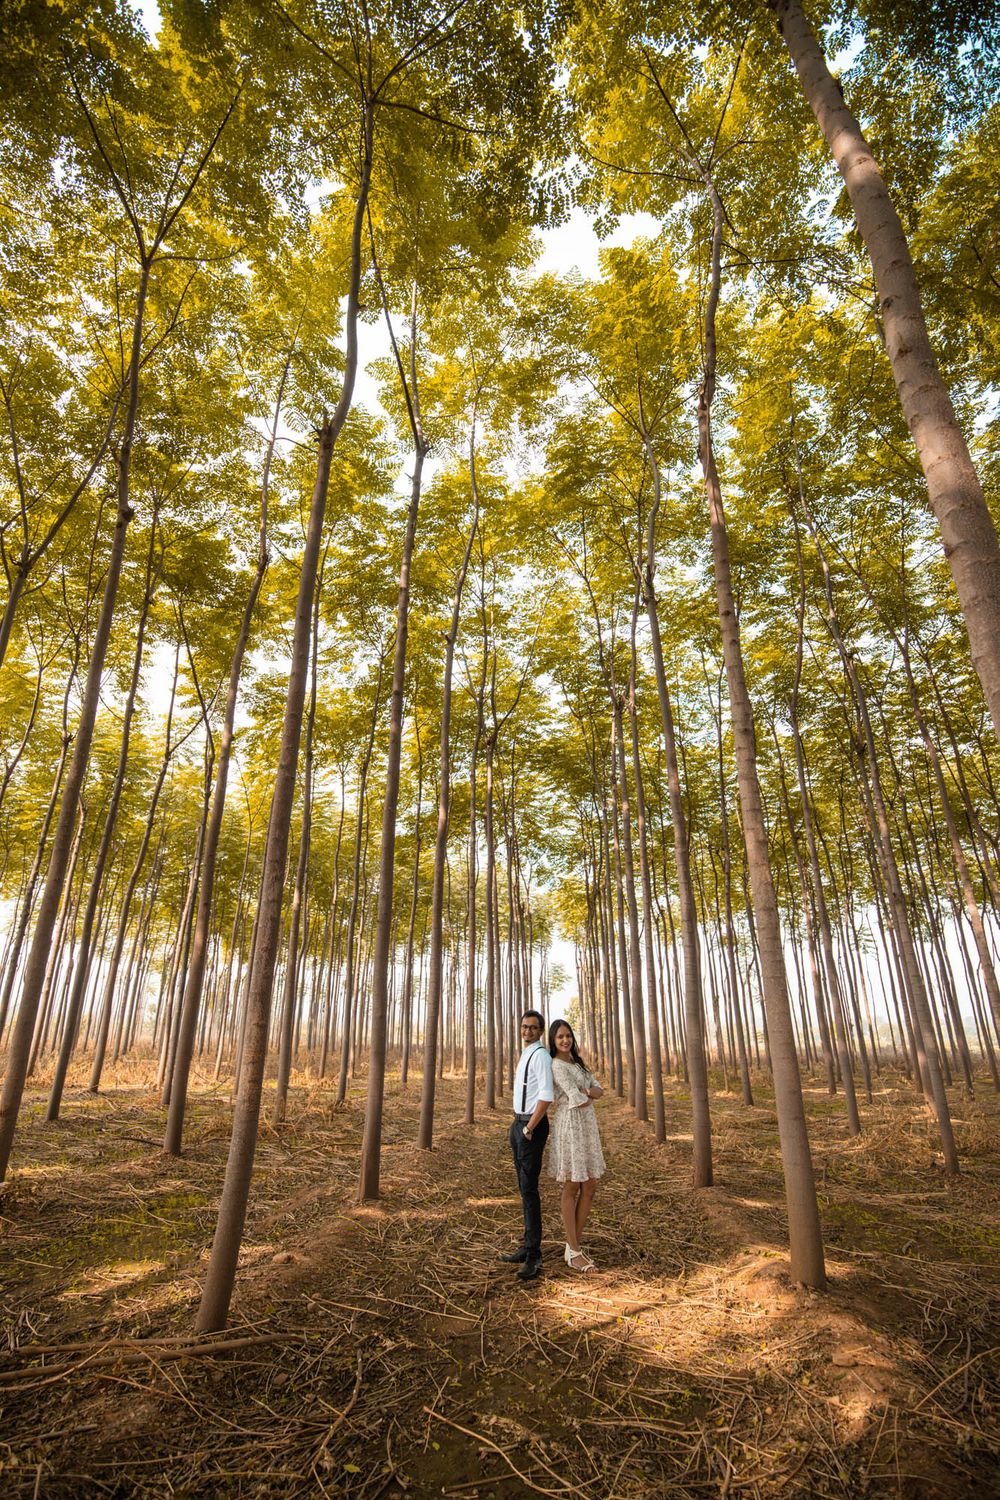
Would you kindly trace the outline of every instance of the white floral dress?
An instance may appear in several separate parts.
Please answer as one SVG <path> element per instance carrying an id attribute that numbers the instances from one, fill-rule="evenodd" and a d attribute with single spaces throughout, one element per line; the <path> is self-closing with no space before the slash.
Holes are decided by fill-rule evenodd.
<path id="1" fill-rule="evenodd" d="M 553 1062 L 553 1075 L 556 1111 L 548 1148 L 548 1175 L 560 1182 L 581 1182 L 600 1177 L 606 1169 L 595 1112 L 586 1091 L 595 1085 L 595 1078 L 581 1065 L 556 1058 Z"/>

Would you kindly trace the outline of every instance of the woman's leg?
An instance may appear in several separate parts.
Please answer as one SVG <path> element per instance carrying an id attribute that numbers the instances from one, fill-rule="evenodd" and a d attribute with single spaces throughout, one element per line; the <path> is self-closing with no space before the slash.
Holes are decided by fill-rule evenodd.
<path id="1" fill-rule="evenodd" d="M 581 1191 L 581 1184 L 572 1182 L 565 1182 L 561 1184 L 560 1205 L 567 1243 L 572 1251 L 579 1251 L 579 1241 L 577 1228 L 578 1210 L 578 1201 Z"/>
<path id="2" fill-rule="evenodd" d="M 579 1195 L 576 1206 L 576 1218 L 575 1227 L 578 1245 L 582 1238 L 583 1232 L 587 1221 L 598 1184 L 598 1179 L 594 1178 L 586 1181 L 580 1185 Z"/>

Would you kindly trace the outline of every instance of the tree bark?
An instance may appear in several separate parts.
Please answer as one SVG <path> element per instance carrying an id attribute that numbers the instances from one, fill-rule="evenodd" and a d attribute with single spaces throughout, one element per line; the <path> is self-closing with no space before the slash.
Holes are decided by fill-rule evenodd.
<path id="1" fill-rule="evenodd" d="M 822 572 L 828 626 L 849 684 L 861 732 L 862 755 L 867 763 L 867 776 L 862 775 L 862 787 L 879 858 L 913 1013 L 912 1020 L 921 1082 L 938 1125 L 946 1174 L 957 1174 L 959 1164 L 927 990 L 918 962 L 907 908 L 898 869 L 867 698 L 854 658 L 843 640 L 833 592 L 832 578 L 826 554 L 803 494 L 799 492 L 804 515 L 816 548 Z"/>
<path id="2" fill-rule="evenodd" d="M 628 920 L 629 948 L 629 988 L 631 1003 L 631 1024 L 634 1060 L 634 1088 L 633 1105 L 637 1119 L 648 1121 L 647 1076 L 647 1049 L 642 1007 L 643 994 L 641 954 L 636 896 L 630 808 L 623 730 L 623 700 L 621 694 L 615 693 L 613 699 L 614 741 L 617 752 L 617 770 L 622 830 L 623 881 Z"/>
<path id="3" fill-rule="evenodd" d="M 142 837 L 122 902 L 114 946 L 105 983 L 105 989 L 95 1035 L 94 1054 L 88 1090 L 96 1094 L 99 1090 L 121 960 L 124 947 L 132 904 L 146 857 L 154 826 L 156 812 L 172 754 L 177 747 L 171 745 L 171 731 L 177 683 L 179 655 L 175 655 L 175 666 L 166 723 L 164 752 L 156 782 L 151 795 Z"/>
<path id="4" fill-rule="evenodd" d="M 367 1100 L 360 1164 L 359 1198 L 363 1201 L 379 1197 L 380 1165 L 387 1032 L 388 977 L 394 884 L 396 812 L 398 805 L 406 659 L 410 571 L 421 488 L 422 471 L 426 449 L 422 442 L 417 445 L 399 584 L 396 629 L 388 731 L 388 748 L 382 824 L 378 896 L 372 967 L 371 1020 Z"/>
<path id="5" fill-rule="evenodd" d="M 713 1179 L 711 1133 L 704 1023 L 704 1013 L 696 905 L 691 874 L 689 835 L 682 791 L 673 716 L 666 675 L 654 582 L 655 562 L 655 525 L 661 497 L 659 464 L 651 453 L 654 488 L 654 500 L 647 526 L 647 546 L 642 590 L 648 619 L 667 767 L 667 774 L 683 954 L 685 1046 L 692 1112 L 692 1186 L 711 1187 Z M 643 433 L 648 454 L 653 447 Z"/>
<path id="6" fill-rule="evenodd" d="M 313 788 L 313 740 L 317 694 L 319 607 L 326 554 L 320 566 L 313 612 L 310 670 L 309 706 L 306 715 L 305 743 L 300 840 L 290 913 L 284 988 L 279 1026 L 279 1052 L 272 1120 L 278 1125 L 284 1120 L 295 1042 L 297 1006 L 300 1000 L 306 957 L 307 941 L 300 943 L 307 893 L 311 835 Z"/>
<path id="7" fill-rule="evenodd" d="M 400 1005 L 400 1081 L 403 1088 L 407 1087 L 412 1043 L 414 983 L 414 941 L 420 889 L 420 858 L 422 846 L 422 827 L 423 757 L 418 720 L 414 725 L 417 750 L 417 795 L 414 831 L 414 857 L 406 940 L 404 952 L 403 990 Z"/>
<path id="8" fill-rule="evenodd" d="M 323 421 L 319 433 L 319 458 L 302 561 L 280 751 L 273 792 L 261 884 L 258 939 L 248 986 L 246 1026 L 240 1088 L 236 1101 L 232 1136 L 218 1220 L 204 1290 L 196 1321 L 198 1331 L 213 1331 L 225 1325 L 232 1293 L 247 1206 L 258 1127 L 273 980 L 281 922 L 282 898 L 304 702 L 312 611 L 333 449 L 351 408 L 358 360 L 357 327 L 362 255 L 361 246 L 371 175 L 374 131 L 373 102 L 366 97 L 363 114 L 363 156 L 352 230 L 350 280 L 345 321 L 347 344 L 342 391 L 333 416 Z"/>
<path id="9" fill-rule="evenodd" d="M 79 799 L 89 762 L 104 667 L 116 604 L 128 526 L 133 514 L 130 501 L 131 459 L 138 405 L 144 319 L 150 272 L 150 259 L 143 258 L 133 326 L 128 378 L 128 403 L 118 456 L 117 511 L 102 600 L 94 637 L 71 760 L 64 788 L 31 947 L 25 968 L 17 1020 L 12 1035 L 3 1090 L 0 1096 L 0 1181 L 5 1178 L 25 1082 L 33 1034 L 55 922 L 68 865 Z"/>
<path id="10" fill-rule="evenodd" d="M 827 982 L 833 1015 L 840 1073 L 845 1095 L 849 1135 L 859 1135 L 861 1131 L 851 1059 L 847 1036 L 843 997 L 833 948 L 831 927 L 819 863 L 809 792 L 806 782 L 804 756 L 798 721 L 798 704 L 803 658 L 805 601 L 805 577 L 798 526 L 796 529 L 796 547 L 798 575 L 796 654 L 790 716 L 801 812 L 807 847 Z"/>
<path id="11" fill-rule="evenodd" d="M 132 722 L 135 712 L 147 623 L 158 571 L 154 566 L 158 517 L 154 506 L 150 529 L 143 598 L 137 630 L 131 677 L 125 703 L 119 755 L 100 844 L 91 876 L 91 884 L 84 916 L 77 966 L 69 1001 L 59 1056 L 54 1073 L 46 1118 L 50 1122 L 57 1120 L 70 1059 L 75 1046 L 86 985 L 93 955 L 91 939 L 105 867 L 115 829 L 118 810 L 127 772 Z"/>
<path id="12" fill-rule="evenodd" d="M 637 836 L 640 860 L 640 875 L 643 897 L 643 943 L 646 966 L 646 992 L 649 1039 L 648 1061 L 652 1084 L 654 1137 L 661 1144 L 666 1137 L 660 1027 L 657 1013 L 654 935 L 655 914 L 650 876 L 646 805 L 640 755 L 636 697 L 636 626 L 642 591 L 636 587 L 631 626 L 631 664 L 627 697 L 636 803 Z"/>
<path id="13" fill-rule="evenodd" d="M 366 835 L 366 790 L 378 721 L 385 656 L 380 657 L 368 738 L 358 777 L 355 838 L 352 874 L 352 889 L 346 937 L 346 969 L 344 985 L 344 1007 L 341 1025 L 341 1050 L 336 1101 L 339 1107 L 346 1098 L 349 1065 L 351 1060 L 356 998 L 359 990 L 358 979 L 360 948 L 358 921 L 361 906 L 362 866 Z"/>
<path id="14" fill-rule="evenodd" d="M 261 488 L 261 511 L 257 564 L 248 593 L 231 662 L 211 811 L 206 833 L 198 908 L 182 1003 L 181 1023 L 163 1151 L 171 1155 L 181 1154 L 183 1126 L 193 1042 L 203 985 L 215 884 L 215 868 L 225 804 L 240 678 L 256 605 L 268 563 L 267 534 L 267 506 L 270 470 L 277 438 L 277 428 L 290 359 L 289 355 L 282 371 L 271 434 L 265 456 Z"/>
<path id="15" fill-rule="evenodd" d="M 712 440 L 712 408 L 716 378 L 716 314 L 721 288 L 721 250 L 724 215 L 720 197 L 707 175 L 700 171 L 712 205 L 711 281 L 704 319 L 705 341 L 704 375 L 698 396 L 699 451 L 710 518 L 713 567 L 731 714 L 743 832 L 761 952 L 763 988 L 773 1068 L 775 1096 L 788 1211 L 792 1279 L 818 1289 L 825 1285 L 823 1243 L 792 1023 L 777 902 L 769 862 L 768 844 L 758 777 L 753 713 L 745 678 L 739 624 L 733 594 L 725 513 Z"/>
<path id="16" fill-rule="evenodd" d="M 478 523 L 478 491 L 475 474 L 475 416 L 474 412 L 470 441 L 470 478 L 473 500 L 473 517 L 455 583 L 450 624 L 447 635 L 442 692 L 438 816 L 435 844 L 431 912 L 431 931 L 418 1146 L 422 1149 L 432 1148 L 436 1074 L 437 1024 L 441 1001 L 443 974 L 443 925 L 445 878 L 451 799 L 451 771 L 450 732 L 454 657 L 460 621 L 462 597 Z M 471 1010 L 471 990 L 467 1002 Z"/>
<path id="17" fill-rule="evenodd" d="M 916 447 L 969 634 L 972 658 L 991 712 L 995 733 L 1000 733 L 1000 544 L 975 466 L 938 366 L 926 325 L 920 293 L 904 230 L 880 169 L 838 83 L 831 74 L 819 42 L 797 0 L 770 0 L 806 97 L 845 182 L 860 233 L 871 257 L 884 329 L 885 343 L 902 410 Z"/>

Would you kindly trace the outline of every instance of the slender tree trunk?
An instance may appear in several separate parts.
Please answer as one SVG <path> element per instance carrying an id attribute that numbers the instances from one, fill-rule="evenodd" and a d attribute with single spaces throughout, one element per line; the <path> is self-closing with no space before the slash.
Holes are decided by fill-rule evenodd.
<path id="1" fill-rule="evenodd" d="M 413 999 L 414 939 L 420 887 L 420 858 L 422 843 L 422 815 L 423 759 L 419 728 L 419 723 L 415 723 L 415 732 L 417 751 L 417 798 L 414 840 L 414 862 L 404 959 L 403 991 L 400 1009 L 401 1051 L 400 1074 L 402 1088 L 407 1086 L 412 1040 L 413 1014 Z"/>
<path id="2" fill-rule="evenodd" d="M 828 560 L 802 493 L 803 512 L 817 551 L 823 578 L 828 628 L 837 648 L 853 698 L 861 731 L 863 754 L 867 760 L 868 776 L 861 781 L 870 810 L 873 838 L 875 838 L 913 1010 L 913 1023 L 921 1080 L 938 1125 L 946 1174 L 958 1173 L 958 1158 L 927 992 L 918 962 L 895 854 L 867 698 L 852 654 L 848 651 L 840 630 Z"/>
<path id="3" fill-rule="evenodd" d="M 486 778 L 484 808 L 484 833 L 486 844 L 486 889 L 485 894 L 486 912 L 485 927 L 486 961 L 485 1010 L 486 1033 L 485 1106 L 488 1111 L 496 1109 L 496 1089 L 498 1040 L 496 1018 L 497 967 L 495 933 L 496 915 L 496 856 L 494 818 L 494 771 L 496 742 L 495 726 L 486 739 Z"/>
<path id="4" fill-rule="evenodd" d="M 358 923 L 362 881 L 362 865 L 366 834 L 366 800 L 367 783 L 377 726 L 385 659 L 380 657 L 368 738 L 359 774 L 357 797 L 355 839 L 352 876 L 352 890 L 346 937 L 346 970 L 344 988 L 344 1010 L 341 1025 L 341 1052 L 336 1103 L 342 1105 L 346 1097 L 358 985 L 359 958 Z"/>
<path id="5" fill-rule="evenodd" d="M 207 711 L 202 703 L 203 719 L 206 733 L 202 807 L 186 900 L 181 921 L 177 964 L 169 994 L 170 1003 L 169 1024 L 164 1030 L 164 1048 L 161 1058 L 162 1107 L 168 1109 L 172 1099 L 183 1016 L 182 1003 L 189 971 L 196 909 L 200 887 L 207 830 L 209 820 L 214 760 L 214 742 L 209 725 Z"/>
<path id="6" fill-rule="evenodd" d="M 445 879 L 451 800 L 451 771 L 450 732 L 454 659 L 460 620 L 462 598 L 478 523 L 478 492 L 475 475 L 475 415 L 470 436 L 470 476 L 473 500 L 473 517 L 455 583 L 449 629 L 447 634 L 442 692 L 438 813 L 435 845 L 431 911 L 431 930 L 418 1145 L 422 1149 L 432 1148 L 436 1076 L 437 1025 L 443 981 L 443 924 Z M 473 1010 L 470 985 L 468 1008 L 471 1017 Z M 474 807 L 471 821 L 475 824 Z M 474 1066 L 469 1074 L 474 1078 Z M 474 873 L 472 898 L 474 902 Z"/>
<path id="7" fill-rule="evenodd" d="M 91 884 L 84 916 L 77 968 L 70 997 L 59 1056 L 54 1073 L 46 1118 L 50 1123 L 58 1118 L 69 1063 L 75 1046 L 86 984 L 93 955 L 91 939 L 105 867 L 115 829 L 118 810 L 127 772 L 132 722 L 135 712 L 148 616 L 155 585 L 154 563 L 158 517 L 154 506 L 146 565 L 144 594 L 138 623 L 131 678 L 126 698 L 119 754 L 102 836 L 91 877 Z"/>
<path id="8" fill-rule="evenodd" d="M 18 973 L 24 940 L 31 918 L 37 881 L 44 858 L 49 831 L 59 798 L 59 793 L 72 739 L 65 726 L 65 711 L 68 704 L 69 687 L 75 674 L 71 672 L 64 707 L 64 727 L 59 758 L 53 780 L 52 790 L 38 839 L 34 861 L 22 897 L 15 932 L 6 956 L 3 989 L 0 999 L 0 1043 L 6 1026 L 11 995 Z"/>
<path id="9" fill-rule="evenodd" d="M 1000 1030 L 1000 990 L 980 908 L 948 793 L 940 756 L 922 709 L 913 674 L 906 639 L 900 641 L 911 701 L 917 724 L 933 774 L 941 809 L 947 830 L 958 881 L 972 930 L 984 985 L 995 1025 Z"/>
<path id="10" fill-rule="evenodd" d="M 411 385 L 409 397 L 415 449 L 414 467 L 399 581 L 388 734 L 388 748 L 381 839 L 379 882 L 373 960 L 371 1030 L 367 1100 L 361 1155 L 359 1196 L 362 1201 L 379 1197 L 380 1163 L 387 1036 L 388 977 L 394 882 L 396 817 L 398 803 L 408 627 L 410 573 L 420 499 L 423 464 L 427 449 L 420 425 L 416 378 L 416 289 L 414 285 L 411 315 Z"/>
<path id="11" fill-rule="evenodd" d="M 732 888 L 732 856 L 729 826 L 726 767 L 724 753 L 720 681 L 718 710 L 716 716 L 717 748 L 719 784 L 719 811 L 721 835 L 721 856 L 725 913 L 724 930 L 718 899 L 718 881 L 713 850 L 712 861 L 716 908 L 720 934 L 720 968 L 724 988 L 729 998 L 729 1012 L 732 1018 L 735 1048 L 734 1057 L 740 1073 L 743 1105 L 753 1108 L 754 1102 L 751 1080 L 747 1033 L 741 1001 L 741 988 L 738 971 L 736 934 L 733 911 Z"/>
<path id="12" fill-rule="evenodd" d="M 88 1088 L 91 1093 L 98 1093 L 104 1063 L 115 993 L 133 899 L 145 861 L 154 826 L 156 812 L 172 754 L 176 747 L 171 745 L 171 731 L 178 676 L 179 653 L 175 658 L 175 666 L 166 723 L 164 752 L 156 782 L 152 792 L 141 841 L 123 899 L 95 1037 L 94 1055 Z"/>
<path id="13" fill-rule="evenodd" d="M 628 915 L 629 949 L 629 985 L 631 1001 L 631 1018 L 635 1064 L 634 1107 L 638 1119 L 648 1121 L 647 1078 L 647 1050 L 642 1008 L 643 991 L 641 958 L 630 811 L 623 729 L 623 702 L 621 694 L 615 694 L 613 701 L 615 740 L 618 756 L 617 772 L 621 813 L 625 896 Z"/>
<path id="14" fill-rule="evenodd" d="M 273 1115 L 276 1124 L 284 1120 L 292 1061 L 297 1002 L 301 993 L 301 980 L 305 965 L 305 942 L 300 953 L 300 931 L 306 899 L 310 850 L 313 789 L 313 742 L 317 696 L 319 610 L 326 556 L 325 552 L 320 566 L 313 611 L 309 703 L 306 719 L 302 811 L 299 852 L 290 913 L 285 984 L 279 1030 L 280 1042 Z"/>
<path id="15" fill-rule="evenodd" d="M 769 862 L 768 844 L 758 777 L 753 713 L 745 678 L 739 627 L 733 592 L 724 504 L 713 449 L 711 416 L 716 377 L 716 313 L 721 287 L 721 249 L 724 215 L 721 200 L 706 174 L 702 173 L 711 201 L 713 217 L 710 290 L 705 315 L 705 366 L 698 401 L 699 450 L 708 504 L 718 610 L 729 695 L 743 832 L 762 958 L 762 978 L 773 1067 L 775 1097 L 788 1209 L 792 1280 L 820 1289 L 825 1285 L 823 1241 L 796 1054 L 777 902 Z"/>
<path id="16" fill-rule="evenodd" d="M 38 1058 L 48 1034 L 55 996 L 58 991 L 64 965 L 71 970 L 75 945 L 75 936 L 80 894 L 74 890 L 76 870 L 82 848 L 85 829 L 85 806 L 81 803 L 77 828 L 68 866 L 65 893 L 53 944 L 46 966 L 40 1012 L 33 1036 L 28 1071 L 29 1075 L 34 1073 Z"/>
<path id="17" fill-rule="evenodd" d="M 224 1327 L 232 1293 L 246 1213 L 258 1126 L 273 981 L 280 930 L 286 860 L 304 704 L 312 611 L 333 449 L 351 407 L 358 359 L 357 324 L 362 255 L 361 246 L 370 183 L 373 149 L 374 103 L 366 97 L 363 120 L 363 158 L 352 232 L 350 282 L 345 319 L 347 346 L 342 392 L 333 417 L 323 421 L 319 434 L 319 459 L 302 562 L 279 760 L 275 776 L 261 884 L 258 940 L 248 986 L 243 1063 L 219 1216 L 196 1326 L 200 1332 Z"/>
<path id="18" fill-rule="evenodd" d="M 648 525 L 644 596 L 649 624 L 667 767 L 667 775 L 683 953 L 685 1048 L 692 1112 L 692 1185 L 699 1188 L 713 1185 L 711 1130 L 704 1023 L 704 1007 L 698 936 L 697 911 L 691 874 L 689 835 L 682 791 L 673 716 L 664 663 L 654 583 L 654 541 L 656 513 L 661 495 L 658 464 L 654 469 L 655 498 Z"/>
<path id="19" fill-rule="evenodd" d="M 612 1089 L 621 1097 L 623 1089 L 619 1057 L 615 1054 L 611 1008 L 617 997 L 617 974 L 614 966 L 613 939 L 608 927 L 610 890 L 607 884 L 607 864 L 605 856 L 604 827 L 598 805 L 594 877 L 596 906 L 598 919 L 598 941 L 601 966 L 602 1006 L 600 1021 Z"/>
<path id="20" fill-rule="evenodd" d="M 616 927 L 618 947 L 618 969 L 622 996 L 621 1019 L 624 1023 L 627 1078 L 626 1096 L 633 1109 L 638 1109 L 637 1070 L 631 991 L 621 846 L 618 811 L 617 733 L 613 718 L 611 751 L 612 763 L 610 767 L 611 787 L 608 799 L 608 818 L 613 831 L 612 844 L 614 855 L 614 869 L 613 874 L 616 903 Z"/>
<path id="21" fill-rule="evenodd" d="M 29 956 L 26 963 L 18 1015 L 11 1040 L 3 1089 L 0 1095 L 0 1181 L 5 1178 L 27 1072 L 32 1039 L 53 931 L 69 860 L 77 808 L 89 761 L 105 662 L 117 598 L 128 526 L 133 514 L 130 501 L 131 456 L 137 417 L 144 317 L 150 270 L 150 259 L 143 258 L 133 326 L 128 379 L 128 404 L 118 456 L 117 512 L 102 601 L 94 637 L 69 771 L 66 779 Z"/>
<path id="22" fill-rule="evenodd" d="M 803 657 L 805 600 L 805 575 L 798 532 L 796 527 L 798 579 L 796 655 L 790 717 L 803 826 L 807 846 L 827 981 L 837 1043 L 839 1068 L 845 1096 L 849 1135 L 859 1135 L 861 1131 L 851 1060 L 847 1036 L 844 1004 L 832 939 L 832 933 L 818 857 L 809 793 L 806 783 L 804 756 L 798 724 L 798 703 Z"/>
<path id="23" fill-rule="evenodd" d="M 1000 545 L 978 476 L 937 363 L 926 326 L 919 289 L 903 227 L 868 143 L 828 66 L 821 47 L 798 0 L 769 0 L 809 103 L 846 184 L 859 229 L 871 257 L 884 328 L 885 342 L 903 414 L 914 440 L 969 634 L 972 656 L 992 717 L 995 732 L 1000 732 Z"/>
<path id="24" fill-rule="evenodd" d="M 666 1137 L 660 1030 L 656 1002 L 656 976 L 653 944 L 655 916 L 649 865 L 646 805 L 641 765 L 635 691 L 636 683 L 636 627 L 641 595 L 638 587 L 635 593 L 631 625 L 631 666 L 627 697 L 636 803 L 637 832 L 643 900 L 643 941 L 646 964 L 646 991 L 649 1034 L 649 1068 L 651 1077 L 654 1111 L 654 1138 L 661 1144 Z"/>
<path id="25" fill-rule="evenodd" d="M 289 354 L 282 371 L 269 442 L 263 466 L 257 564 L 247 596 L 231 662 L 211 812 L 206 833 L 197 915 L 182 1004 L 181 1023 L 164 1144 L 165 1153 L 178 1156 L 182 1150 L 183 1126 L 193 1042 L 203 986 L 215 885 L 215 870 L 225 804 L 240 680 L 254 612 L 268 563 L 267 534 L 267 508 L 270 472 L 277 436 L 279 417 L 290 361 Z"/>
<path id="26" fill-rule="evenodd" d="M 474 1124 L 477 1062 L 476 1012 L 477 976 L 477 928 L 478 840 L 477 815 L 477 762 L 484 726 L 483 698 L 485 687 L 485 656 L 484 671 L 477 698 L 477 718 L 470 759 L 470 820 L 467 865 L 466 1017 L 465 1039 L 466 1089 L 465 1123 L 469 1125 Z"/>
<path id="27" fill-rule="evenodd" d="M 330 1045 L 334 1027 L 340 977 L 341 959 L 342 921 L 338 910 L 340 886 L 340 857 L 346 809 L 345 768 L 342 762 L 340 770 L 340 806 L 333 864 L 332 891 L 329 911 L 331 927 L 331 952 L 325 999 L 319 1072 L 320 1079 L 325 1079 Z"/>

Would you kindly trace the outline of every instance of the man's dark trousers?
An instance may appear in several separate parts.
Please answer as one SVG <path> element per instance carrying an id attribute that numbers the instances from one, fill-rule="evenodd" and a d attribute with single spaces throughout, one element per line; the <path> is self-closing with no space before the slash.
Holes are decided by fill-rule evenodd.
<path id="1" fill-rule="evenodd" d="M 549 1132 L 549 1120 L 544 1116 L 534 1128 L 530 1141 L 523 1135 L 525 1120 L 515 1118 L 510 1129 L 509 1138 L 523 1207 L 524 1221 L 523 1247 L 529 1259 L 541 1258 L 542 1225 L 540 1197 L 538 1187 L 543 1155 Z"/>

